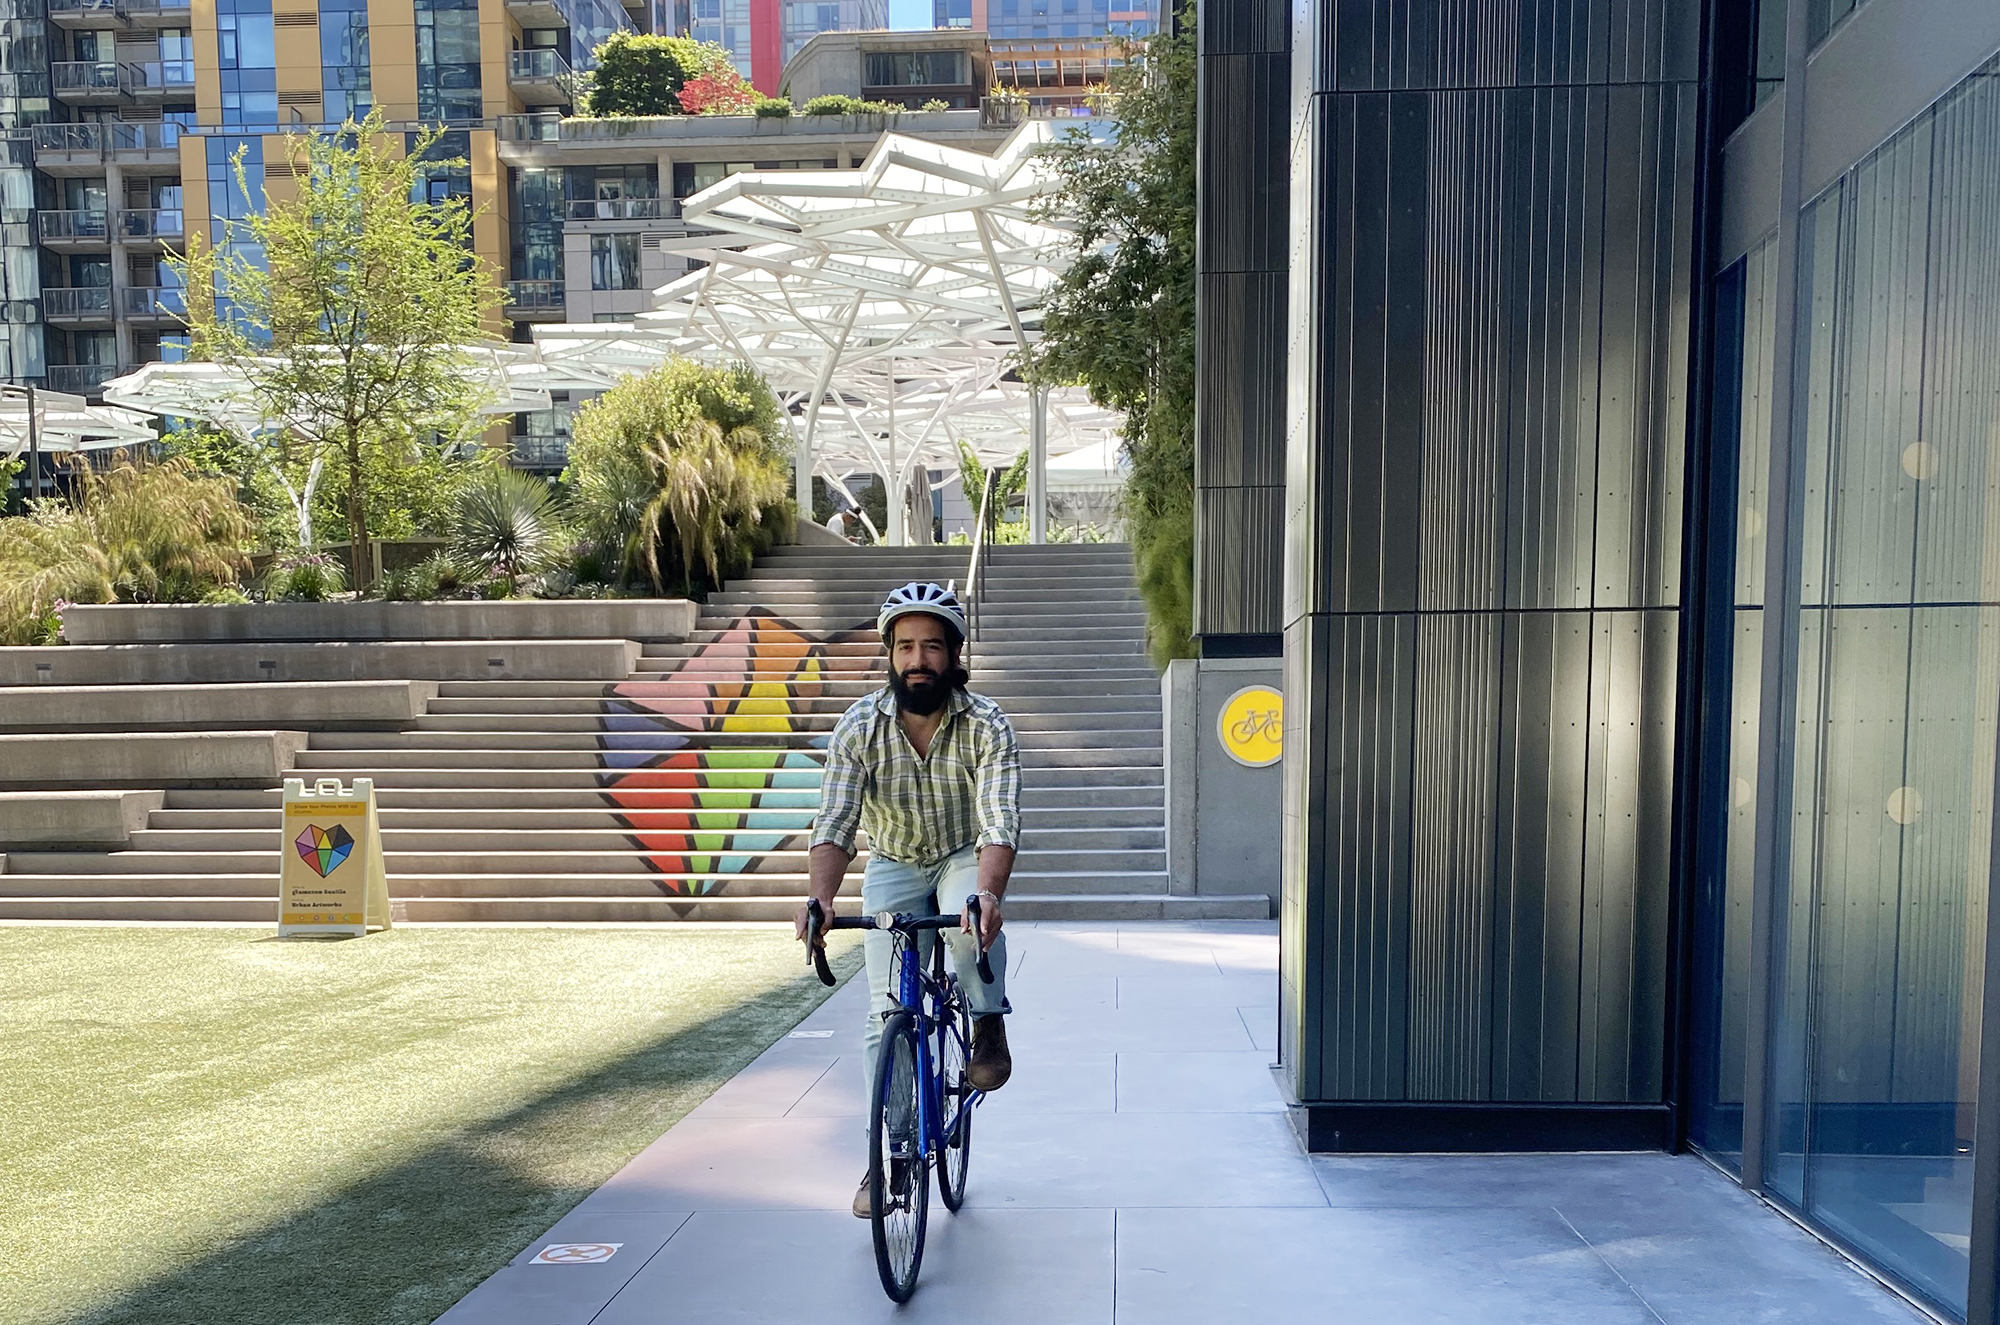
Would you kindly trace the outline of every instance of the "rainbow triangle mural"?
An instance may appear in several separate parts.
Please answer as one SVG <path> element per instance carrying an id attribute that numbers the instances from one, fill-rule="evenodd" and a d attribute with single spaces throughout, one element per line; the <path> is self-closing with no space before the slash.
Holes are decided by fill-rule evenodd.
<path id="1" fill-rule="evenodd" d="M 602 707 L 599 759 L 602 792 L 635 844 L 666 895 L 713 895 L 727 890 L 722 876 L 797 868 L 768 861 L 767 852 L 805 850 L 818 803 L 827 733 L 811 731 L 799 721 L 826 690 L 828 644 L 768 612 L 756 610 L 739 618 L 672 673 L 613 686 Z"/>
<path id="2" fill-rule="evenodd" d="M 353 849 L 354 839 L 344 826 L 336 824 L 329 828 L 308 824 L 294 841 L 294 847 L 306 865 L 323 878 L 347 860 Z"/>

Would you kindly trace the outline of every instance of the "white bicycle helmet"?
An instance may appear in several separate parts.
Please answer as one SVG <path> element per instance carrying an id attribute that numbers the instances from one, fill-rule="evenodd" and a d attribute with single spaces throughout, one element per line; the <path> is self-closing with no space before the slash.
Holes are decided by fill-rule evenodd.
<path id="1" fill-rule="evenodd" d="M 961 641 L 967 636 L 967 624 L 960 604 L 952 588 L 932 583 L 911 582 L 890 592 L 882 606 L 878 618 L 878 631 L 887 643 L 893 620 L 911 613 L 923 613 L 931 615 L 949 624 Z"/>

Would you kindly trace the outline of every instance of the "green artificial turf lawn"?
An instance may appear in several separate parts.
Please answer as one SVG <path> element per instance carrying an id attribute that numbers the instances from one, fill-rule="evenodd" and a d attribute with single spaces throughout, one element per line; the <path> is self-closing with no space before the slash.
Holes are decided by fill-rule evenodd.
<path id="1" fill-rule="evenodd" d="M 278 941 L 245 929 L 0 928 L 0 1320 L 12 1325 L 394 1325 L 432 1320 L 815 1007 L 827 991 L 811 977 L 789 932 L 688 927 L 651 930 L 401 929 L 355 941 Z M 851 973 L 861 959 L 852 935 L 836 935 L 837 970 Z"/>

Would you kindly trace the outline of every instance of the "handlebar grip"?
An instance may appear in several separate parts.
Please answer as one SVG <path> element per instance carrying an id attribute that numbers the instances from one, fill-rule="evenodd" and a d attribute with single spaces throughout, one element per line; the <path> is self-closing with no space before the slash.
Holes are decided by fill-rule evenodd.
<path id="1" fill-rule="evenodd" d="M 987 951 L 981 946 L 978 953 L 976 966 L 983 983 L 991 984 L 995 978 L 990 963 Z M 967 898 L 967 911 L 972 924 L 976 944 L 979 938 L 981 905 L 977 896 Z"/>
<path id="2" fill-rule="evenodd" d="M 830 987 L 836 984 L 836 980 L 827 963 L 824 950 L 819 941 L 826 927 L 826 916 L 817 899 L 809 899 L 806 941 L 810 963 L 822 984 Z"/>

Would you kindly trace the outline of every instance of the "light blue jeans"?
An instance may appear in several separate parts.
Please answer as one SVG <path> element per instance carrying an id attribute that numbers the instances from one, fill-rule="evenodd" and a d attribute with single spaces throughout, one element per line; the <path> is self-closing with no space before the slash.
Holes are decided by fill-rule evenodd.
<path id="1" fill-rule="evenodd" d="M 976 848 L 967 847 L 928 867 L 871 856 L 865 868 L 862 896 L 863 913 L 872 916 L 884 911 L 922 915 L 962 912 L 965 899 L 977 893 L 978 861 Z M 970 1012 L 976 1018 L 1004 1011 L 1006 958 L 1004 931 L 996 937 L 987 957 L 995 979 L 986 985 L 977 971 L 977 937 L 955 929 L 945 932 L 958 980 L 965 991 Z M 872 1090 L 883 1027 L 882 1013 L 894 1006 L 893 935 L 870 929 L 864 940 L 870 1003 L 865 1030 L 864 1100 Z M 937 934 L 919 934 L 915 952 L 927 970 Z"/>

